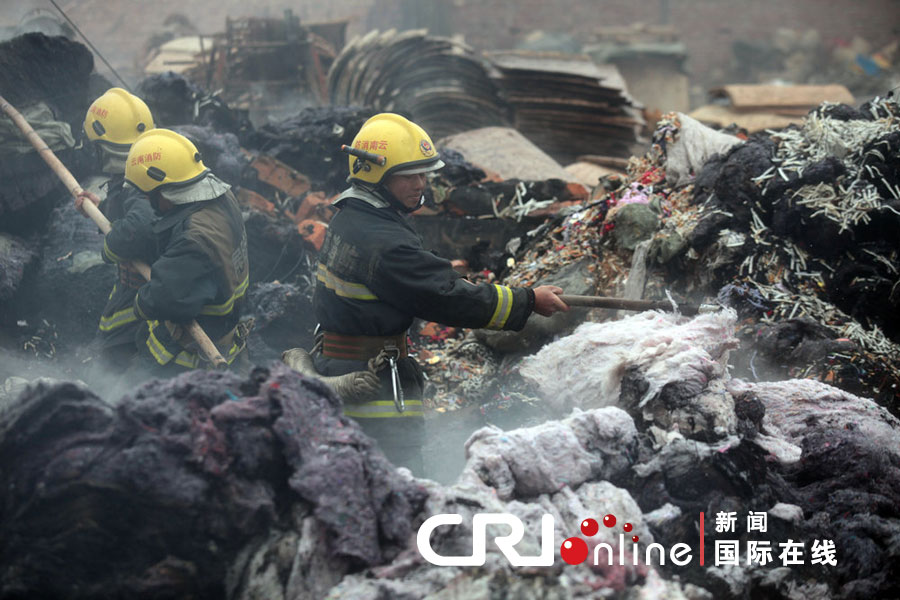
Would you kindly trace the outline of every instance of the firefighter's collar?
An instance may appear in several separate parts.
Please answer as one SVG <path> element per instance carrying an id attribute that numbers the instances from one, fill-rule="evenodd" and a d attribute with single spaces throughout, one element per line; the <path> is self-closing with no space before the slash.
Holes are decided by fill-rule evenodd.
<path id="1" fill-rule="evenodd" d="M 375 192 L 353 184 L 353 185 L 338 196 L 331 204 L 339 207 L 342 202 L 349 198 L 356 198 L 376 208 L 382 209 L 392 207 L 387 201 Z"/>
<path id="2" fill-rule="evenodd" d="M 124 174 L 128 153 L 117 151 L 102 145 L 100 146 L 101 170 L 104 173 L 114 175 Z"/>
<path id="3" fill-rule="evenodd" d="M 172 209 L 163 214 L 152 226 L 154 233 L 160 233 L 169 229 L 181 222 L 194 213 L 207 206 L 210 201 L 202 201 L 184 205 L 174 205 Z"/>

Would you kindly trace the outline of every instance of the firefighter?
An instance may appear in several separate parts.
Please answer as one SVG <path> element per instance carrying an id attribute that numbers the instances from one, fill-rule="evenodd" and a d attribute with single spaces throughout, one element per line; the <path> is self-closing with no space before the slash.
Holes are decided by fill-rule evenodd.
<path id="1" fill-rule="evenodd" d="M 124 185 L 125 163 L 130 147 L 143 132 L 154 129 L 153 118 L 147 105 L 139 98 L 120 88 L 112 88 L 92 102 L 84 121 L 84 132 L 97 148 L 103 172 L 111 177 L 105 184 L 106 196 L 102 202 L 94 193 L 85 191 L 76 200 L 76 207 L 80 210 L 85 199 L 98 204 L 113 228 L 105 237 L 102 255 L 105 261 L 118 264 L 118 276 L 103 310 L 98 327 L 99 361 L 102 369 L 119 372 L 126 368 L 135 354 L 134 338 L 139 323 L 132 306 L 136 291 L 145 281 L 129 264 L 130 259 L 150 264 L 155 257 L 155 237 L 152 231 L 152 222 L 156 219 L 147 198 L 140 191 Z"/>
<path id="2" fill-rule="evenodd" d="M 382 382 L 378 397 L 363 403 L 345 403 L 345 414 L 354 418 L 370 436 L 376 439 L 388 458 L 397 465 L 406 466 L 416 475 L 423 476 L 422 446 L 424 439 L 423 376 L 419 365 L 408 355 L 407 332 L 415 317 L 460 327 L 521 330 L 533 311 L 546 316 L 568 308 L 558 296 L 563 291 L 558 287 L 517 288 L 485 283 L 475 285 L 459 275 L 448 261 L 426 250 L 405 216 L 422 205 L 427 174 L 445 166 L 424 129 L 397 114 L 381 113 L 366 121 L 353 141 L 349 163 L 351 186 L 333 202 L 339 210 L 331 220 L 319 258 L 314 307 L 321 331 L 313 356 L 317 372 L 328 377 L 373 368 Z"/>
<path id="3" fill-rule="evenodd" d="M 209 367 L 196 344 L 186 332 L 184 325 L 195 319 L 215 344 L 230 366 L 247 366 L 246 343 L 249 325 L 238 320 L 249 281 L 247 238 L 241 213 L 230 187 L 205 167 L 195 145 L 184 136 L 166 129 L 154 129 L 143 134 L 133 143 L 125 168 L 125 182 L 147 195 L 160 219 L 153 225 L 159 256 L 152 265 L 152 279 L 139 288 L 133 302 L 135 312 L 142 321 L 137 337 L 138 359 L 135 369 L 142 375 L 169 376 L 189 369 Z"/>

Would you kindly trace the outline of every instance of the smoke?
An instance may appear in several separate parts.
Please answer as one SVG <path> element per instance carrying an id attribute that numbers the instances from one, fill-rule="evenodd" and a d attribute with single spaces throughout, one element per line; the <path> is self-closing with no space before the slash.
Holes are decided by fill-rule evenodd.
<path id="1" fill-rule="evenodd" d="M 60 35 L 74 39 L 75 32 L 71 27 L 57 11 L 49 6 L 36 8 L 33 0 L 5 0 L 0 15 L 5 26 L 0 26 L 0 41 L 5 41 L 23 33 L 38 32 L 51 36 Z"/>

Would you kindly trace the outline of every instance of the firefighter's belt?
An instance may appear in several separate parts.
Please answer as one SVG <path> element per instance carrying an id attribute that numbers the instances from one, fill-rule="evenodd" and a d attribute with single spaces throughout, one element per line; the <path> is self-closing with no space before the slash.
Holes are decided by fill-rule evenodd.
<path id="1" fill-rule="evenodd" d="M 347 360 L 366 361 L 377 356 L 386 346 L 399 349 L 398 359 L 408 356 L 406 333 L 390 336 L 354 336 L 334 333 L 325 331 L 323 337 L 322 355 L 327 357 L 337 359 Z"/>

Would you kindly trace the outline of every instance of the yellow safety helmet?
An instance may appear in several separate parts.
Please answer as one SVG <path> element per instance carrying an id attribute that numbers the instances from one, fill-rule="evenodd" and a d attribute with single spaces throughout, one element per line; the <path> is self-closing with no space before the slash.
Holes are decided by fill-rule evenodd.
<path id="1" fill-rule="evenodd" d="M 146 193 L 164 186 L 171 186 L 199 181 L 209 172 L 201 160 L 201 156 L 195 145 L 186 137 L 168 129 L 154 129 L 141 134 L 132 145 L 127 158 L 125 169 L 125 181 Z"/>
<path id="2" fill-rule="evenodd" d="M 367 120 L 360 129 L 347 152 L 349 153 L 349 181 L 372 185 L 380 184 L 391 174 L 414 174 L 435 171 L 444 166 L 429 136 L 420 126 L 397 114 L 391 113 L 380 113 Z M 379 164 L 379 156 L 384 158 L 383 164 Z"/>
<path id="3" fill-rule="evenodd" d="M 154 128 L 153 118 L 149 109 L 143 100 L 121 88 L 111 88 L 92 103 L 85 117 L 83 128 L 88 138 L 117 150 L 127 151 L 129 146 L 144 132 Z"/>

